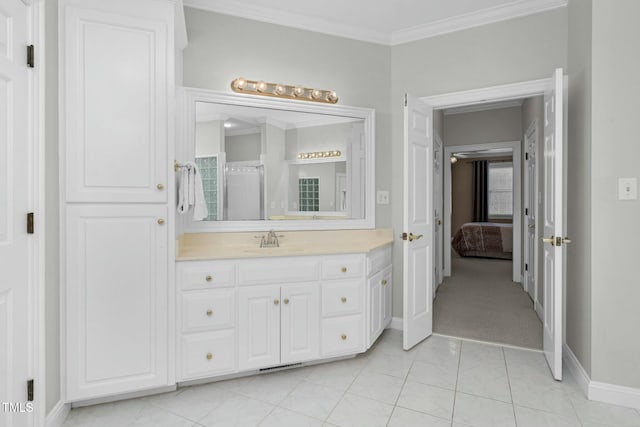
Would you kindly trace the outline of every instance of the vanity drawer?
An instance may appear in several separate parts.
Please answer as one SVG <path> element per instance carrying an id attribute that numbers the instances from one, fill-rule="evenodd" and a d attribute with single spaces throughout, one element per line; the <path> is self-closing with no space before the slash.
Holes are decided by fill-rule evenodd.
<path id="1" fill-rule="evenodd" d="M 324 258 L 322 262 L 322 279 L 337 279 L 353 277 L 362 277 L 364 274 L 364 260 L 363 255 L 357 254 L 359 255 L 344 255 L 328 257 Z"/>
<path id="2" fill-rule="evenodd" d="M 203 262 L 177 262 L 177 268 L 178 280 L 181 284 L 181 288 L 185 290 L 213 288 L 235 286 L 235 263 L 229 262 L 205 261 Z"/>
<path id="3" fill-rule="evenodd" d="M 355 316 L 350 316 L 326 319 L 322 320 L 322 352 L 323 356 L 332 356 L 344 354 L 352 354 L 362 351 L 362 316 L 357 315 Z"/>
<path id="4" fill-rule="evenodd" d="M 182 376 L 181 380 L 185 380 L 234 372 L 236 359 L 235 348 L 235 329 L 221 331 L 184 335 L 182 338 L 182 357 L 181 364 Z"/>
<path id="5" fill-rule="evenodd" d="M 230 328 L 235 325 L 235 313 L 236 301 L 235 296 L 236 290 L 233 288 L 217 290 L 185 293 L 182 296 L 182 332 L 190 332 L 217 329 Z"/>
<path id="6" fill-rule="evenodd" d="M 362 301 L 363 279 L 356 279 L 358 280 L 336 281 L 322 283 L 322 313 L 323 317 L 340 316 L 351 314 L 358 314 L 362 312 Z"/>
<path id="7" fill-rule="evenodd" d="M 387 246 L 377 249 L 371 252 L 367 257 L 367 277 L 380 271 L 386 267 L 392 264 L 392 249 L 391 245 L 387 245 Z"/>
<path id="8" fill-rule="evenodd" d="M 316 281 L 319 279 L 319 274 L 320 262 L 318 257 L 276 257 L 274 258 L 264 258 L 248 260 L 244 260 L 238 264 L 238 279 L 240 285 L 256 285 L 265 284 Z"/>

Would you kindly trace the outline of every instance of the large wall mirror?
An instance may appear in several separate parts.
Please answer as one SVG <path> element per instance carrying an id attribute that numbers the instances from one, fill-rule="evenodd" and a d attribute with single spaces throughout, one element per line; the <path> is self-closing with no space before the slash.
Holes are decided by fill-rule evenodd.
<path id="1" fill-rule="evenodd" d="M 184 231 L 228 231 L 282 229 L 286 230 L 364 228 L 374 228 L 374 134 L 374 110 L 368 109 L 275 99 L 184 88 L 179 91 L 183 107 L 181 128 L 183 135 L 176 150 L 179 162 L 194 161 L 200 170 L 209 215 L 205 221 L 193 221 L 189 212 L 181 216 Z"/>

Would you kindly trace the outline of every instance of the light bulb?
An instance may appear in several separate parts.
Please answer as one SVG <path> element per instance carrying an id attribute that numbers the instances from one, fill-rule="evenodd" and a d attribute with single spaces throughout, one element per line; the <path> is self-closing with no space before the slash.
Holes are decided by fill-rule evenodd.
<path id="1" fill-rule="evenodd" d="M 454 164 L 458 161 L 457 157 L 453 156 L 451 156 L 450 160 L 452 164 Z"/>
<path id="2" fill-rule="evenodd" d="M 247 81 L 242 77 L 241 77 L 234 80 L 233 83 L 234 88 L 241 90 L 245 89 Z"/>
<path id="3" fill-rule="evenodd" d="M 301 87 L 295 87 L 293 92 L 294 94 L 294 96 L 298 96 L 298 97 L 303 95 L 304 93 L 304 89 Z"/>
<path id="4" fill-rule="evenodd" d="M 311 94 L 314 99 L 318 99 L 322 96 L 322 92 L 320 90 L 316 89 L 314 89 Z"/>
<path id="5" fill-rule="evenodd" d="M 274 92 L 275 94 L 280 95 L 284 94 L 285 92 L 285 87 L 281 85 L 276 85 Z"/>
<path id="6" fill-rule="evenodd" d="M 267 88 L 267 84 L 263 81 L 259 81 L 256 86 L 257 91 L 260 92 L 264 92 Z"/>
<path id="7" fill-rule="evenodd" d="M 337 102 L 338 98 L 337 93 L 334 91 L 330 91 L 327 95 L 327 100 L 333 103 Z"/>

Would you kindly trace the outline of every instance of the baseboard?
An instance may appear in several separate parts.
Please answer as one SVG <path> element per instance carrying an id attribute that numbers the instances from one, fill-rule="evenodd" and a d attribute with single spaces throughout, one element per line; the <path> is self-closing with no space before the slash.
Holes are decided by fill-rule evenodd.
<path id="1" fill-rule="evenodd" d="M 591 382 L 590 378 L 588 374 L 579 361 L 573 352 L 566 343 L 563 346 L 563 358 L 564 366 L 570 371 L 577 383 L 577 384 L 584 395 L 588 397 L 589 395 L 589 385 Z"/>
<path id="2" fill-rule="evenodd" d="M 403 318 L 399 317 L 392 317 L 392 319 L 387 329 L 392 329 L 402 331 L 403 329 Z"/>
<path id="3" fill-rule="evenodd" d="M 59 401 L 46 416 L 45 425 L 47 427 L 62 427 L 70 411 L 70 404 L 67 404 L 62 401 Z"/>
<path id="4" fill-rule="evenodd" d="M 599 382 L 591 381 L 589 387 L 589 399 L 606 403 L 633 408 L 640 409 L 640 389 Z"/>
<path id="5" fill-rule="evenodd" d="M 634 408 L 636 409 L 640 408 L 640 389 L 599 382 L 591 380 L 588 374 L 584 369 L 575 355 L 565 343 L 563 349 L 563 359 L 566 366 L 573 375 L 577 382 L 581 390 L 585 395 L 590 400 L 621 406 Z"/>
<path id="6" fill-rule="evenodd" d="M 543 316 L 544 316 L 542 304 L 538 303 L 535 303 L 535 311 L 540 321 L 544 323 Z"/>

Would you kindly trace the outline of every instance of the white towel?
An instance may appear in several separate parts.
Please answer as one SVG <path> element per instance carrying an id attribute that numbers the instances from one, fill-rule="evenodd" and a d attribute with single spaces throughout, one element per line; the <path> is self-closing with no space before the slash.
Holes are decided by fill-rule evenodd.
<path id="1" fill-rule="evenodd" d="M 208 215 L 208 210 L 203 188 L 202 179 L 197 166 L 194 162 L 187 162 L 181 170 L 178 195 L 178 212 L 183 213 L 187 212 L 191 208 L 193 208 L 193 219 L 199 221 L 207 219 Z"/>

